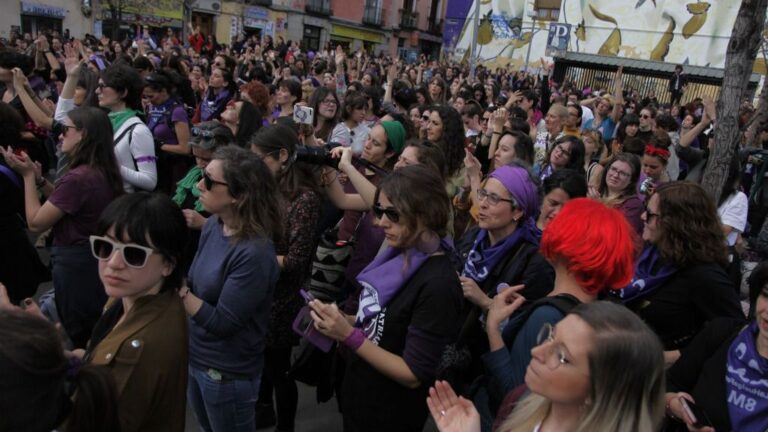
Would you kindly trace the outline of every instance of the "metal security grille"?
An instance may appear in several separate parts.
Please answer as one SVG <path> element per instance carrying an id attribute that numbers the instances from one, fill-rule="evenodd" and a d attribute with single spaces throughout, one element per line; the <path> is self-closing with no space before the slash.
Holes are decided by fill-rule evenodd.
<path id="1" fill-rule="evenodd" d="M 570 65 L 566 67 L 565 76 L 566 80 L 574 83 L 575 87 L 579 89 L 589 87 L 594 90 L 602 89 L 612 93 L 616 71 L 600 70 Z M 670 103 L 671 97 L 668 90 L 669 82 L 669 77 L 660 77 L 637 74 L 625 71 L 623 77 L 625 90 L 636 90 L 642 97 L 649 96 L 655 96 L 662 103 Z M 708 96 L 716 100 L 720 92 L 720 86 L 709 83 L 701 83 L 691 79 L 680 103 L 685 104 L 696 98 Z"/>

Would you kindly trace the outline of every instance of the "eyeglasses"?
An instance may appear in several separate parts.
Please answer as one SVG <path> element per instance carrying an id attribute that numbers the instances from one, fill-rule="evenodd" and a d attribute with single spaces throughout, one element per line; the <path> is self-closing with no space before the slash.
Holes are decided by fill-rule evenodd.
<path id="1" fill-rule="evenodd" d="M 548 344 L 544 357 L 545 359 L 544 363 L 550 370 L 554 370 L 558 368 L 562 365 L 567 365 L 571 363 L 568 359 L 567 353 L 564 347 L 559 343 L 555 343 L 554 338 L 555 330 L 551 323 L 545 323 L 540 330 L 537 336 L 536 344 L 539 348 L 543 345 Z"/>
<path id="2" fill-rule="evenodd" d="M 567 157 L 570 157 L 571 155 L 571 151 L 565 148 L 562 144 L 559 144 L 555 146 L 555 150 L 559 151 L 561 153 Z"/>
<path id="3" fill-rule="evenodd" d="M 61 134 L 65 136 L 69 129 L 77 129 L 77 127 L 76 126 L 64 125 L 63 124 L 59 127 L 61 128 Z"/>
<path id="4" fill-rule="evenodd" d="M 114 241 L 106 237 L 91 235 L 90 238 L 91 250 L 94 257 L 101 261 L 110 260 L 116 250 L 120 250 L 122 254 L 124 262 L 130 267 L 137 268 L 143 268 L 146 264 L 149 256 L 155 251 L 151 248 L 134 244 L 125 244 Z"/>
<path id="5" fill-rule="evenodd" d="M 638 117 L 645 119 L 650 119 L 651 117 L 651 116 L 646 114 L 642 114 Z"/>
<path id="6" fill-rule="evenodd" d="M 376 218 L 381 219 L 385 214 L 389 220 L 394 223 L 398 223 L 400 215 L 398 211 L 393 207 L 383 207 L 377 202 L 373 207 L 373 211 Z"/>
<path id="7" fill-rule="evenodd" d="M 608 171 L 610 175 L 611 174 L 615 175 L 622 179 L 626 179 L 630 177 L 632 175 L 629 173 L 627 173 L 618 169 L 618 168 L 611 166 Z"/>
<path id="8" fill-rule="evenodd" d="M 429 121 L 430 117 L 425 115 L 424 115 L 420 118 L 425 121 Z"/>
<path id="9" fill-rule="evenodd" d="M 101 83 L 98 83 L 96 87 L 100 90 L 102 90 L 107 87 L 111 87 L 110 86 L 104 83 L 100 82 Z"/>
<path id="10" fill-rule="evenodd" d="M 203 178 L 205 189 L 211 191 L 214 185 L 219 185 L 228 186 L 228 183 L 223 182 L 212 179 L 209 174 L 205 171 L 204 170 L 202 176 Z"/>
<path id="11" fill-rule="evenodd" d="M 321 102 L 322 104 L 331 105 L 337 105 L 337 103 L 335 99 L 326 99 Z"/>
<path id="12" fill-rule="evenodd" d="M 658 213 L 654 213 L 648 208 L 647 203 L 644 207 L 644 211 L 646 214 L 646 221 L 650 222 L 652 218 L 657 217 L 655 218 L 659 218 L 662 215 Z"/>
<path id="13" fill-rule="evenodd" d="M 511 203 L 514 208 L 518 208 L 518 203 L 513 199 L 506 199 L 501 197 L 494 193 L 488 192 L 485 188 L 481 188 L 477 190 L 477 195 L 478 201 L 482 201 L 487 199 L 489 204 L 493 206 L 497 205 L 501 201 Z"/>

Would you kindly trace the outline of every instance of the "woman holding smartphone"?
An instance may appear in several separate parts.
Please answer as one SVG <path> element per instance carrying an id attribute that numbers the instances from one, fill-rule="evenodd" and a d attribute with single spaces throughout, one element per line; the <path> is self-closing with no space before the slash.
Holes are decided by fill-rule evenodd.
<path id="1" fill-rule="evenodd" d="M 749 297 L 753 319 L 746 323 L 742 320 L 724 318 L 713 320 L 694 338 L 686 349 L 681 351 L 681 356 L 667 372 L 667 387 L 666 400 L 667 414 L 670 419 L 669 431 L 688 430 L 705 432 L 720 431 L 768 431 L 768 400 L 759 394 L 765 395 L 768 372 L 768 262 L 762 262 L 753 271 L 749 279 Z"/>
<path id="2" fill-rule="evenodd" d="M 412 166 L 399 169 L 383 179 L 376 193 L 373 211 L 385 234 L 387 248 L 359 274 L 357 279 L 363 287 L 356 316 L 345 315 L 333 304 L 324 304 L 316 300 L 309 302 L 315 328 L 323 334 L 343 344 L 350 352 L 340 396 L 345 431 L 419 431 L 423 429 L 427 414 L 424 402 L 429 384 L 433 382 L 436 367 L 442 351 L 457 333 L 463 298 L 459 280 L 452 268 L 445 243 L 441 239 L 445 237 L 450 205 L 443 181 L 426 167 Z"/>

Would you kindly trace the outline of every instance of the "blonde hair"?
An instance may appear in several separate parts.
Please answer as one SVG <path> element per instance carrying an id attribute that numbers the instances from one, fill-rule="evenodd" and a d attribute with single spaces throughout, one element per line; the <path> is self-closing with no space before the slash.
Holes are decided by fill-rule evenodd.
<path id="1" fill-rule="evenodd" d="M 589 354 L 590 383 L 589 396 L 583 407 L 582 417 L 575 432 L 652 432 L 658 430 L 664 415 L 664 393 L 665 389 L 663 349 L 657 337 L 638 317 L 621 305 L 601 301 L 577 306 L 570 312 L 587 323 L 594 331 L 592 350 Z M 531 393 L 520 401 L 515 409 L 499 428 L 498 432 L 529 432 L 547 416 L 553 403 L 544 396 Z"/>

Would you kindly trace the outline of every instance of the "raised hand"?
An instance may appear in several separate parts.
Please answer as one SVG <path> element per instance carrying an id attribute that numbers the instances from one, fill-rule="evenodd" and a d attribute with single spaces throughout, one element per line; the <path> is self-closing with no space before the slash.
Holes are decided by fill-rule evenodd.
<path id="1" fill-rule="evenodd" d="M 429 388 L 429 395 L 427 402 L 430 412 L 440 432 L 477 432 L 481 431 L 480 416 L 471 401 L 457 396 L 449 384 L 444 381 L 436 381 L 434 387 Z"/>

